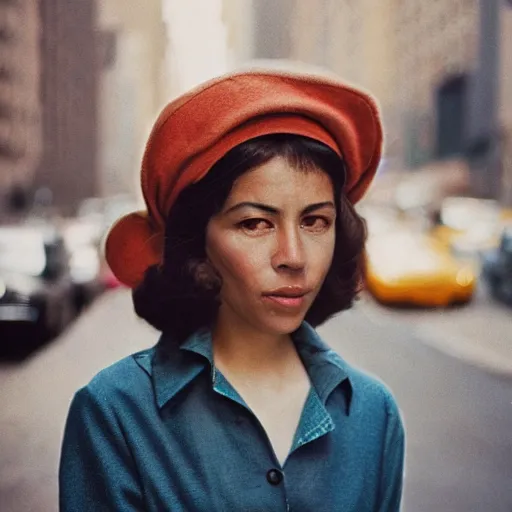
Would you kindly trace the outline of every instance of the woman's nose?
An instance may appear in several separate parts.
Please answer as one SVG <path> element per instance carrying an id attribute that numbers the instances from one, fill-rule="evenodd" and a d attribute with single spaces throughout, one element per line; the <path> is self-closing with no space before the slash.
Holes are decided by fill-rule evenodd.
<path id="1" fill-rule="evenodd" d="M 299 228 L 295 229 L 291 229 L 281 230 L 277 235 L 277 246 L 272 259 L 272 264 L 275 270 L 283 270 L 284 269 L 296 272 L 303 271 L 306 265 L 304 245 L 299 232 Z"/>

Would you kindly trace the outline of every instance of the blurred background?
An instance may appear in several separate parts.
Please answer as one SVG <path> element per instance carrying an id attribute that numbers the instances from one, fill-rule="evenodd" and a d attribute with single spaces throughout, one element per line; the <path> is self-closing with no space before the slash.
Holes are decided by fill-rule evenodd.
<path id="1" fill-rule="evenodd" d="M 408 433 L 404 505 L 406 512 L 512 511 L 512 4 L 511 0 L 167 0 L 0 0 L 0 357 L 0 511 L 57 511 L 56 471 L 65 416 L 73 393 L 105 365 L 156 342 L 159 334 L 134 317 L 129 294 L 112 275 L 102 256 L 104 233 L 120 215 L 141 207 L 139 168 L 144 145 L 156 116 L 167 102 L 198 83 L 258 59 L 285 59 L 322 67 L 371 92 L 380 103 L 385 130 L 384 156 L 373 187 L 358 207 L 369 228 L 366 290 L 353 310 L 333 318 L 319 331 L 345 359 L 386 381 L 399 401 Z"/>

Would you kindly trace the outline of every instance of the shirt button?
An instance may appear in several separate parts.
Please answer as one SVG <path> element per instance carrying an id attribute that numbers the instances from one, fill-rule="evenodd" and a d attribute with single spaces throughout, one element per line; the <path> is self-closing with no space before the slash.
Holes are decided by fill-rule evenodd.
<path id="1" fill-rule="evenodd" d="M 283 476 L 282 472 L 277 469 L 272 469 L 267 472 L 266 478 L 267 476 L 267 481 L 272 485 L 276 486 L 280 484 L 283 480 Z"/>

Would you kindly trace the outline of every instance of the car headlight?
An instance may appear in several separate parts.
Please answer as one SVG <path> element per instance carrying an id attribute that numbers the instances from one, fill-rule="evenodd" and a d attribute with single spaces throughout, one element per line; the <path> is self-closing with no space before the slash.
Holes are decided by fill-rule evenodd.
<path id="1" fill-rule="evenodd" d="M 7 289 L 6 293 L 10 296 L 12 295 L 18 298 L 23 298 L 27 299 L 38 291 L 38 286 L 37 281 L 32 278 L 22 275 L 14 274 L 4 281 L 3 280 L 4 284 Z"/>
<path id="2" fill-rule="evenodd" d="M 474 275 L 471 269 L 469 268 L 463 268 L 457 272 L 456 277 L 456 281 L 459 286 L 464 287 L 470 286 L 474 281 Z"/>

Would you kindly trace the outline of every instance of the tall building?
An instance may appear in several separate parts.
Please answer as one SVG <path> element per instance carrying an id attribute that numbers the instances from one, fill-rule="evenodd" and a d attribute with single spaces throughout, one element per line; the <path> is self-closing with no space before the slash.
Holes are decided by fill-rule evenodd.
<path id="1" fill-rule="evenodd" d="M 386 148 L 388 155 L 401 152 L 400 139 L 395 135 L 399 130 L 396 104 L 396 75 L 398 65 L 394 33 L 397 22 L 393 5 L 396 0 L 377 1 L 373 0 L 323 0 L 313 3 L 306 0 L 293 0 L 294 4 L 290 10 L 291 40 L 292 38 L 290 55 L 292 59 L 320 65 L 332 70 L 344 80 L 369 91 L 378 99 L 387 128 L 387 141 Z"/>
<path id="2" fill-rule="evenodd" d="M 330 68 L 346 80 L 367 89 L 376 96 L 382 109 L 385 127 L 385 155 L 398 167 L 413 168 L 434 160 L 454 156 L 468 158 L 474 165 L 474 174 L 482 178 L 480 184 L 475 183 L 475 192 L 496 196 L 501 190 L 510 189 L 508 202 L 512 202 L 512 102 L 510 92 L 512 88 L 512 5 L 506 0 L 446 0 L 435 2 L 410 0 L 280 0 L 273 5 L 274 18 L 272 23 L 258 26 L 256 14 L 255 48 L 268 48 L 267 41 L 274 41 L 273 46 L 281 49 L 278 55 Z M 279 43 L 272 34 L 278 26 L 290 36 Z M 472 158 L 475 152 L 487 153 L 485 158 Z M 487 182 L 496 184 L 493 191 L 482 186 Z M 500 169 L 498 159 L 504 162 Z"/>
<path id="3" fill-rule="evenodd" d="M 499 122 L 501 129 L 502 153 L 503 157 L 502 164 L 501 200 L 507 205 L 512 206 L 512 43 L 512 1 L 504 2 L 501 12 L 500 25 L 500 53 L 499 57 L 500 65 L 500 71 L 499 106 L 498 110 Z"/>
<path id="4" fill-rule="evenodd" d="M 39 156 L 41 145 L 39 87 L 39 36 L 40 26 L 37 0 L 0 1 L 0 196 L 15 186 L 25 187 L 31 181 Z"/>
<path id="5" fill-rule="evenodd" d="M 332 69 L 343 78 L 368 90 L 376 96 L 381 106 L 386 127 L 386 152 L 388 157 L 393 157 L 403 165 L 413 165 L 431 158 L 435 150 L 434 132 L 436 104 L 435 89 L 449 79 L 471 71 L 476 61 L 478 17 L 478 0 L 450 0 L 427 3 L 421 0 L 324 0 L 314 4 L 305 0 L 294 0 L 294 8 L 289 11 L 292 16 L 292 58 L 320 64 Z"/>
<path id="6" fill-rule="evenodd" d="M 252 3 L 253 41 L 252 45 L 253 55 L 256 59 L 272 59 L 287 58 L 293 50 L 293 44 L 300 42 L 292 40 L 290 32 L 291 22 L 293 19 L 292 13 L 295 0 L 254 0 Z"/>
<path id="7" fill-rule="evenodd" d="M 99 68 L 97 59 L 98 53 L 98 43 L 96 27 L 96 0 L 81 0 L 77 2 L 66 0 L 40 0 L 41 37 L 40 42 L 41 68 L 41 85 L 40 89 L 43 133 L 41 159 L 34 177 L 33 190 L 45 189 L 53 205 L 65 212 L 73 211 L 81 199 L 95 195 L 98 189 L 98 84 Z"/>
<path id="8" fill-rule="evenodd" d="M 479 9 L 478 0 L 452 0 L 427 4 L 418 0 L 398 0 L 396 4 L 395 30 L 397 62 L 394 105 L 400 113 L 401 121 L 397 135 L 404 141 L 404 159 L 407 166 L 420 165 L 430 160 L 464 152 L 466 144 L 465 128 L 468 124 L 467 117 L 471 80 L 478 66 L 479 20 Z"/>
<path id="9" fill-rule="evenodd" d="M 140 165 L 146 141 L 156 117 L 167 102 L 198 83 L 228 70 L 252 56 L 252 0 L 144 0 L 102 0 L 98 5 L 99 28 L 102 41 L 102 69 L 100 79 L 100 154 L 99 193 L 106 196 L 117 193 L 140 194 Z"/>
<path id="10" fill-rule="evenodd" d="M 165 85 L 165 53 L 167 41 L 162 13 L 162 0 L 101 0 L 98 4 L 98 22 L 103 47 L 100 79 L 99 114 L 99 196 L 108 196 L 120 193 L 133 194 L 138 192 L 141 160 L 145 142 L 152 124 L 166 98 Z"/>

